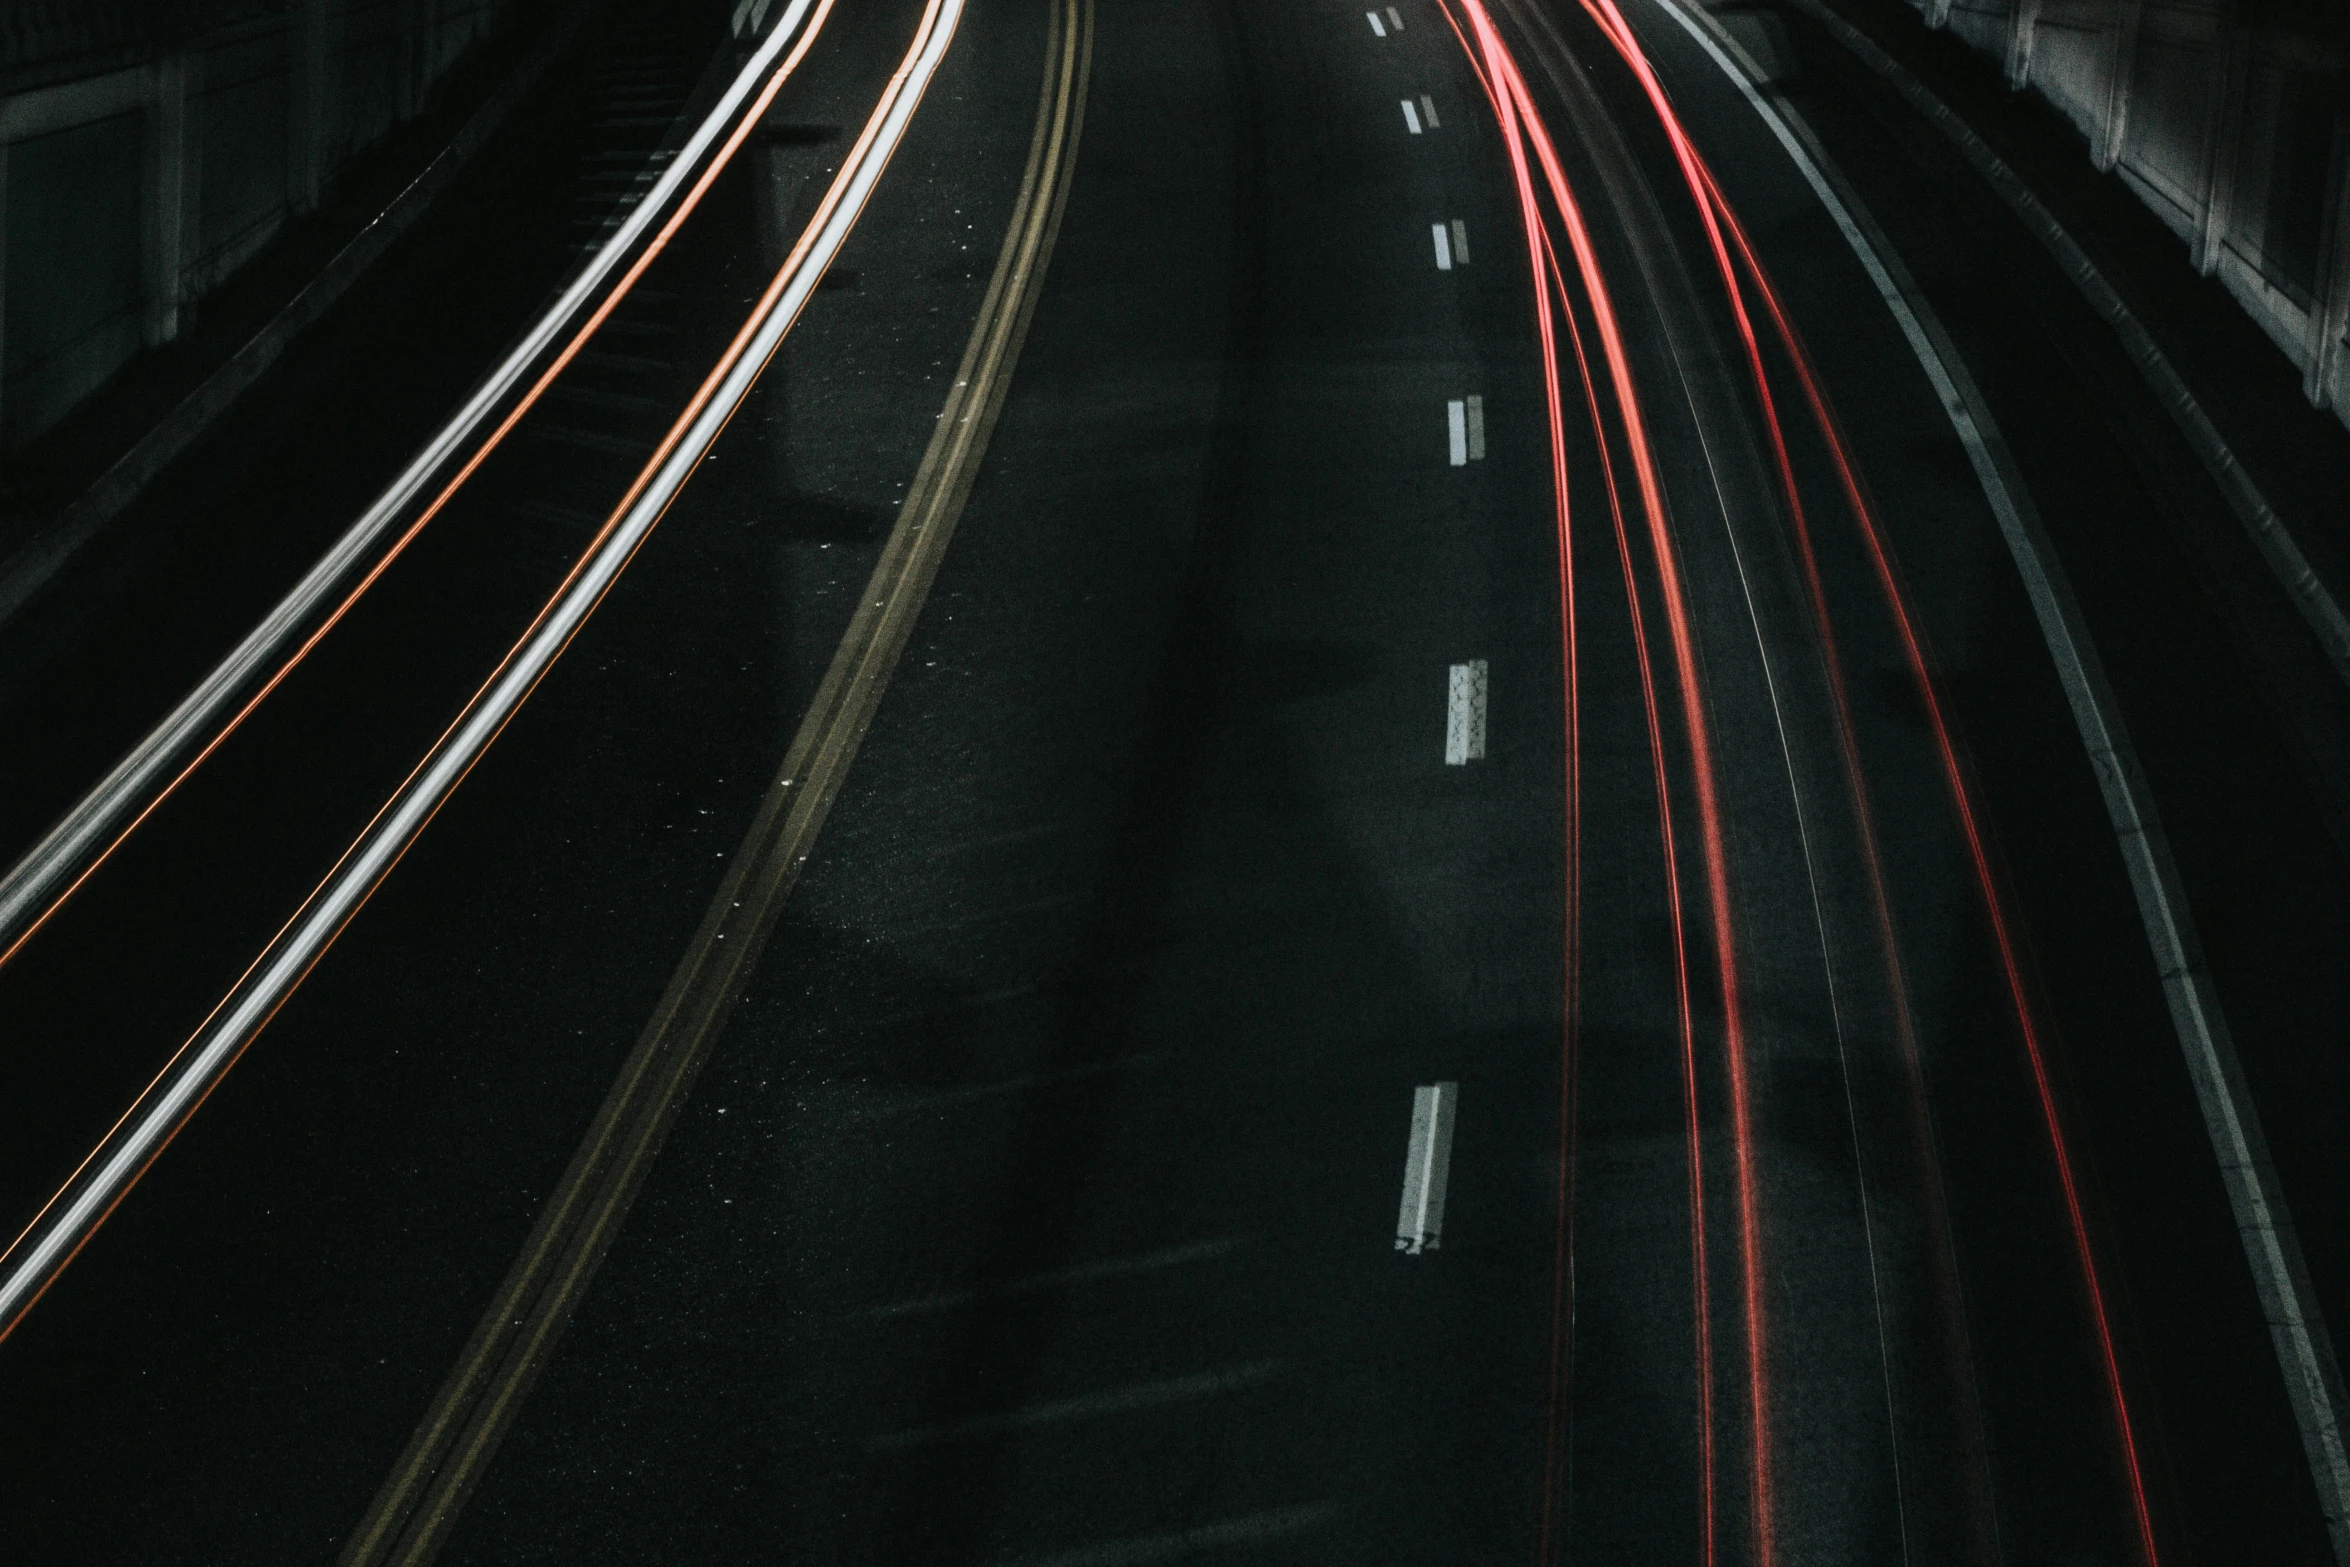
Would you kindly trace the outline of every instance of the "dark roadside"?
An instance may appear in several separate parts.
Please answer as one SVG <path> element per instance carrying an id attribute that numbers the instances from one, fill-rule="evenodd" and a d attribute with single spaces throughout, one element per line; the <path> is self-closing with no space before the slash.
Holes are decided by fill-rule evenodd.
<path id="1" fill-rule="evenodd" d="M 2337 1130 L 2350 1087 L 2343 1023 L 2350 988 L 2350 693 L 2219 490 L 2110 328 L 1954 144 L 1796 3 L 1766 8 L 1785 27 L 1799 70 L 1782 84 L 1903 254 L 1991 402 L 2074 587 L 2144 769 L 2325 1317 L 2339 1322 L 2350 1305 L 2350 1163 Z M 1948 104 L 2034 192 L 2152 335 L 2339 602 L 2350 593 L 2350 430 L 2302 396 L 2300 373 L 2119 176 L 2098 174 L 2077 131 L 2045 100 L 2008 91 L 1995 61 L 1926 28 L 1905 5 L 1838 0 L 1834 9 Z M 2156 1447 L 2200 1469 L 2206 1495 L 2225 1464 L 2204 1431 L 2231 1431 L 2243 1376 L 2274 1377 L 2274 1359 L 2230 1366 L 2209 1333 L 2222 1297 L 2246 1288 L 2241 1253 L 2198 1257 L 2181 1248 L 2183 1188 L 2164 1177 L 2162 1149 L 2208 1144 L 2145 1091 L 2179 1059 L 2173 1035 L 2112 1026 L 2103 976 L 2063 956 L 2084 933 L 2046 915 L 2062 846 L 2049 841 L 2039 759 L 2012 729 L 2003 691 L 1954 691 L 2023 901 L 2043 914 L 2034 942 L 2047 986 L 2076 997 L 2060 1050 L 2069 1060 L 2068 1111 L 2086 1139 L 2128 1308 L 2124 1361 L 2159 1388 Z M 2186 1535 L 2217 1543 L 2182 1515 Z"/>
<path id="2" fill-rule="evenodd" d="M 318 208 L 291 219 L 260 255 L 213 290 L 180 307 L 184 330 L 177 339 L 139 354 L 84 405 L 9 457 L 0 477 L 0 559 L 14 552 L 26 537 L 86 493 L 97 479 L 264 328 L 415 182 L 526 63 L 543 38 L 580 7 L 580 0 L 529 0 L 450 71 L 417 117 L 395 127 L 346 166 Z"/>
<path id="3" fill-rule="evenodd" d="M 0 751 L 0 858 L 13 858 L 255 622 L 400 469 L 564 277 L 563 225 L 572 178 L 567 132 L 579 112 L 584 49 L 622 7 L 604 7 L 413 227 L 164 471 L 0 624 L 0 733 L 39 739 Z M 85 408 L 8 464 L 8 496 L 0 506 L 0 552 L 14 552 L 248 340 L 407 184 L 570 8 L 536 3 L 454 75 L 427 115 L 403 128 L 352 171 L 328 208 L 301 221 L 246 272 L 203 302 L 197 326 L 178 343 L 140 358 Z"/>

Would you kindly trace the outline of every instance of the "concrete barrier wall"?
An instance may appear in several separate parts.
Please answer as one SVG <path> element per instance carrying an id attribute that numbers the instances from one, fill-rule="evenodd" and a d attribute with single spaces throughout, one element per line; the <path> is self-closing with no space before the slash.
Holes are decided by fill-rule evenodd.
<path id="1" fill-rule="evenodd" d="M 2300 369 L 2310 399 L 2350 418 L 2350 97 L 2350 57 L 2339 26 L 2327 29 L 2322 4 L 2261 0 L 1911 0 L 1931 25 L 1942 26 L 2004 62 L 2010 86 L 2038 91 L 2082 129 L 2097 165 L 2115 171 L 2189 246 L 2198 266 L 2219 278 Z"/>
<path id="2" fill-rule="evenodd" d="M 495 20 L 501 0 L 11 0 L 0 6 L 0 450 L 15 447 L 53 425 L 140 350 L 178 336 L 187 307 L 253 257 L 291 217 L 315 206 L 349 160 L 424 106 L 434 84 Z"/>

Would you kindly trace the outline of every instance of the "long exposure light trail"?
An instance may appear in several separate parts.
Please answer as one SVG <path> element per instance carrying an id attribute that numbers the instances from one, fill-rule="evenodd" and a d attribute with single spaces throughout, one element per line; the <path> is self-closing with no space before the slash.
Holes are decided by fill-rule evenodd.
<path id="1" fill-rule="evenodd" d="M 462 488 L 593 337 L 697 207 L 812 47 L 835 0 L 796 0 L 642 201 L 507 359 L 392 486 L 248 636 L 156 728 L 0 879 L 0 967 L 5 967 L 75 894 L 245 722 L 343 620 Z M 669 215 L 572 335 L 464 462 L 330 610 L 226 719 L 219 718 L 276 650 L 295 633 L 512 387 L 665 210 Z M 724 140 L 704 164 L 701 157 L 724 131 Z"/>
<path id="2" fill-rule="evenodd" d="M 0 1257 L 0 1339 L 13 1331 L 268 1024 L 487 751 L 586 622 L 678 495 L 787 334 L 861 213 L 954 36 L 966 0 L 929 0 L 909 49 L 794 248 L 634 484 L 523 636 L 298 910 L 191 1037 Z"/>
<path id="3" fill-rule="evenodd" d="M 1580 723 L 1578 638 L 1570 496 L 1562 391 L 1558 369 L 1553 291 L 1543 280 L 1558 274 L 1511 104 L 1494 94 L 1492 84 L 1449 11 L 1442 13 L 1468 55 L 1470 68 L 1504 132 L 1535 291 L 1552 477 L 1561 628 L 1565 752 L 1563 1026 L 1554 1203 L 1554 1225 L 1542 1496 L 1538 1535 L 1538 1561 L 1549 1561 L 1560 1525 L 1558 1490 L 1566 1455 L 1572 1358 L 1573 1264 L 1571 1238 L 1575 1153 L 1580 907 Z M 1555 302 L 1573 334 L 1572 302 L 1560 283 Z"/>
<path id="4" fill-rule="evenodd" d="M 1774 1558 L 1770 1416 L 1756 1141 L 1722 803 L 1690 608 L 1654 456 L 1629 359 L 1596 251 L 1554 146 L 1515 64 L 1479 0 L 1465 0 L 1495 55 L 1495 74 L 1518 104 L 1568 237 L 1593 313 L 1641 493 L 1673 654 L 1696 798 L 1729 1083 L 1748 1401 L 1750 1521 L 1757 1567 L 1769 1567 Z"/>
<path id="5" fill-rule="evenodd" d="M 1735 273 L 1726 274 L 1752 378 L 1769 431 L 1778 478 L 1817 635 L 1833 711 L 1840 766 L 1846 781 L 1887 986 L 1895 1048 L 1902 1070 L 1913 1151 L 1920 1172 L 1931 1263 L 1952 1360 L 1963 1382 L 1969 1353 L 1956 1265 L 1956 1253 L 1937 1139 L 1930 1114 L 1913 1003 L 1885 869 L 1872 792 L 1862 763 L 1844 664 L 1806 510 L 1767 371 Z M 1978 1529 L 1987 1537 L 1988 1500 L 1981 1460 L 1981 1439 L 1970 1399 L 1962 1411 L 1968 1467 L 1966 1481 Z M 1712 209 L 1728 227 L 1742 263 L 1766 293 L 1771 289 L 1739 223 L 1701 158 L 1694 160 Z M 1771 297 L 1774 326 L 1782 342 L 1791 342 L 1792 328 Z M 1903 1483 L 1898 1442 L 1893 1457 L 1897 1495 Z M 1824 401 L 1810 401 L 1815 416 L 1825 416 Z M 1817 398 L 1816 383 L 1805 388 L 1807 401 Z"/>
<path id="6" fill-rule="evenodd" d="M 1658 821 L 1672 942 L 1681 1078 L 1688 1214 L 1691 1238 L 1701 1501 L 1702 1560 L 1710 1563 L 1715 1555 L 1714 1440 L 1713 1436 L 1714 1372 L 1710 1310 L 1710 1267 L 1705 1218 L 1707 1204 L 1697 1049 L 1674 809 L 1650 639 L 1604 419 L 1581 334 L 1569 312 L 1570 337 L 1600 454 L 1639 678 Z M 1564 297 L 1567 286 L 1546 246 L 1552 282 Z"/>
<path id="7" fill-rule="evenodd" d="M 1722 803 L 1688 596 L 1630 361 L 1594 244 L 1557 152 L 1521 74 L 1481 0 L 1461 0 L 1487 54 L 1488 69 L 1516 104 L 1571 246 L 1593 315 L 1640 492 L 1657 571 L 1680 695 L 1697 806 L 1730 1092 L 1733 1167 L 1741 1258 L 1741 1309 L 1746 1364 L 1751 1532 L 1757 1567 L 1769 1567 L 1774 1558 L 1770 1408 L 1756 1141 Z"/>
<path id="8" fill-rule="evenodd" d="M 1959 1321 L 1953 1250 L 1935 1143 L 1927 1108 L 1912 1005 L 1889 895 L 1870 792 L 1861 762 L 1841 652 L 1812 540 L 1810 522 L 1757 331 L 1724 240 L 1723 224 L 1736 222 L 1613 0 L 1583 0 L 1584 9 L 1633 69 L 1665 130 L 1686 183 L 1705 198 L 1696 203 L 1711 255 L 1722 280 L 1771 453 L 1772 465 L 1794 539 L 1829 691 L 1840 765 L 1850 798 L 1890 1002 L 1896 1050 L 1902 1063 L 1945 1319 Z M 1906 1488 L 1899 1440 L 1890 1443 L 1896 1506 L 1902 1506 Z M 1872 1288 L 1883 1351 L 1882 1291 Z M 1890 1421 L 1893 1384 L 1889 1365 L 1883 1371 Z M 1862 1199 L 1863 1224 L 1874 1228 L 1865 1190 Z"/>
<path id="9" fill-rule="evenodd" d="M 1725 289 L 1748 349 L 1751 368 L 1788 493 L 1798 549 L 1813 593 L 1841 708 L 1842 688 L 1816 562 L 1739 278 L 1722 236 L 1726 227 L 1795 371 L 1808 408 L 1827 446 L 1847 506 L 1855 519 L 1927 714 L 1938 757 L 1956 811 L 2032 1076 L 2037 1105 L 2056 1167 L 2069 1233 L 2088 1299 L 2095 1343 L 2121 1450 L 2139 1551 L 2148 1567 L 2159 1561 L 2135 1430 L 2118 1362 L 2106 1293 L 2091 1244 L 2075 1164 L 2056 1099 L 2040 1027 L 2024 981 L 2004 898 L 1989 863 L 1973 787 L 1958 759 L 1953 730 L 1933 681 L 1915 618 L 1841 427 L 1821 386 L 1816 367 L 1714 173 L 1699 154 L 1615 0 L 1583 0 L 1584 7 L 1632 70 L 1668 136 L 1705 225 Z"/>
<path id="10" fill-rule="evenodd" d="M 2028 994 L 2005 901 L 1990 864 L 1973 784 L 1958 757 L 1953 728 L 1932 678 L 1915 618 L 1865 487 L 1861 484 L 1840 425 L 1820 388 L 1815 366 L 1741 229 L 1738 244 L 1798 374 L 1808 404 L 1831 451 L 1839 482 L 1859 527 L 1879 588 L 1892 614 L 1910 673 L 1924 704 L 1942 772 L 1954 804 L 2030 1068 L 2037 1103 L 2057 1171 L 2071 1239 L 2089 1303 L 2095 1342 L 2122 1452 L 2138 1544 L 2146 1567 L 2156 1567 L 2159 1556 L 2127 1392 L 2122 1380 L 2105 1291 L 2091 1244 L 2074 1161 L 2064 1129 L 2040 1028 Z"/>
<path id="11" fill-rule="evenodd" d="M 1535 302 L 1544 381 L 1547 434 L 1550 448 L 1561 625 L 1565 746 L 1564 1031 L 1562 1050 L 1552 1275 L 1551 1366 L 1547 1396 L 1541 1548 L 1546 1560 L 1555 1526 L 1552 1479 L 1560 1465 L 1565 1415 L 1564 1392 L 1571 1365 L 1571 1264 L 1569 1243 L 1574 1131 L 1574 1087 L 1580 909 L 1580 759 L 1577 628 L 1569 483 L 1552 292 L 1542 281 L 1549 248 L 1524 150 L 1503 99 L 1493 102 L 1502 114 L 1532 276 L 1538 280 Z M 1571 314 L 1571 304 L 1561 291 L 1558 302 Z"/>
<path id="12" fill-rule="evenodd" d="M 1763 1325 L 1759 1220 L 1751 1110 L 1720 806 L 1688 609 L 1651 446 L 1615 313 L 1589 234 L 1554 146 L 1497 28 L 1479 0 L 1459 0 L 1475 45 L 1447 11 L 1504 133 L 1523 192 L 1532 193 L 1523 153 L 1530 142 L 1574 254 L 1609 369 L 1611 385 L 1640 491 L 1673 647 L 1700 813 L 1732 1098 L 1750 1415 L 1751 1517 L 1756 1559 L 1771 1560 L 1769 1421 Z M 1681 975 L 1684 1052 L 1699 1339 L 1701 1471 L 1704 1555 L 1710 1563 L 1716 1550 L 1708 1289 L 1704 1269 L 1704 1205 L 1694 1057 L 1683 950 Z M 1660 791 L 1660 825 L 1671 843 L 1669 789 L 1663 789 L 1663 751 L 1642 625 L 1638 635 Z M 1571 303 L 1545 235 L 1534 276 L 1539 293 L 1555 284 L 1573 327 Z M 1640 621 L 1637 583 L 1631 574 L 1628 542 L 1611 484 L 1611 504 L 1636 627 Z M 1677 872 L 1667 851 L 1676 943 L 1682 941 Z M 1599 419 L 1578 329 L 1574 334 L 1588 399 Z M 1555 348 L 1546 342 L 1546 371 L 1555 372 Z"/>

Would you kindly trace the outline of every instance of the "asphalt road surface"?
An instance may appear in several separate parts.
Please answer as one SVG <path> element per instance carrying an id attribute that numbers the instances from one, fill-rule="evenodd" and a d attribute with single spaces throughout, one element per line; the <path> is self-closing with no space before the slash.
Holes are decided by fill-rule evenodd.
<path id="1" fill-rule="evenodd" d="M 606 603 L 371 900 L 0 1351 L 0 1537 L 12 1562 L 1594 1563 L 2329 1563 L 2326 1501 L 2212 1129 L 2081 704 L 2115 731 L 2261 1126 L 2318 1330 L 2350 1309 L 2343 1005 L 2350 1000 L 2350 696 L 2204 467 L 2083 295 L 1973 164 L 1808 0 L 1723 9 L 1605 0 L 975 0 L 824 288 Z M 789 253 L 922 21 L 918 0 L 841 4 L 736 161 L 545 401 L 299 669 L 1 970 L 0 1210 L 27 1223 L 323 876 L 552 592 Z M 611 0 L 429 219 L 219 428 L 0 635 L 0 849 L 29 846 L 298 576 L 503 352 L 744 59 L 724 9 Z M 651 1139 L 543 1348 L 506 1376 L 480 1462 L 409 1555 L 353 1543 L 580 1149 L 817 716 L 975 337 L 994 318 L 1013 346 L 902 649 L 840 733 L 854 758 Z M 1980 66 L 1855 3 L 1850 14 L 1980 126 L 2137 303 L 2330 584 L 2350 442 L 2036 110 L 1983 89 Z M 1976 399 L 1966 426 L 1836 214 L 1860 212 Z M 1843 205 L 1826 202 L 1757 106 L 1800 120 Z M 2050 636 L 2049 571 L 2098 672 L 2091 694 Z M 1005 285 L 1006 231 L 1034 218 L 1035 267 Z M 2023 547 L 1967 430 L 2030 515 Z M 1058 103 L 1069 161 L 1037 161 Z"/>

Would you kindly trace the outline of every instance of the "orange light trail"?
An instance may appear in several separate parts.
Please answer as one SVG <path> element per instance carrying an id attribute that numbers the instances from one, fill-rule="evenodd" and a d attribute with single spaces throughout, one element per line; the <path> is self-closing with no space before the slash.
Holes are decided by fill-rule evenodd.
<path id="1" fill-rule="evenodd" d="M 6 1249 L 0 1252 L 0 1263 L 12 1258 L 55 1208 L 71 1194 L 85 1172 L 105 1154 L 112 1141 L 174 1074 L 174 1068 L 198 1045 L 217 1018 L 231 1005 L 246 984 L 333 883 L 374 832 L 464 723 L 466 719 L 499 682 L 549 620 L 605 542 L 613 535 L 700 415 L 759 334 L 760 328 L 787 292 L 862 171 L 862 165 L 937 28 L 945 0 L 929 0 L 906 56 L 881 96 L 880 101 L 794 247 L 725 352 L 706 377 L 627 492 L 538 614 L 453 721 L 357 835 L 303 904 L 248 967 L 194 1033 L 174 1053 L 144 1090 Z M 147 1149 L 134 1170 L 114 1190 L 104 1206 L 40 1283 L 39 1288 L 20 1301 L 12 1312 L 0 1320 L 0 1340 L 5 1340 L 53 1285 L 157 1159 L 209 1097 L 215 1087 L 279 1011 L 401 859 L 515 716 L 523 703 L 518 699 L 506 712 L 445 791 L 433 802 L 421 825 L 400 846 L 384 869 L 309 953 L 297 971 L 203 1089 L 173 1124 Z M 586 621 L 583 614 L 523 689 L 522 701 L 533 691 Z M 630 555 L 652 531 L 649 525 L 638 537 Z M 805 50 L 796 48 L 786 65 L 795 64 Z M 746 127 L 757 122 L 756 111 L 743 122 Z M 676 499 L 674 490 L 663 504 L 663 510 Z M 852 224 L 861 203 L 851 210 L 849 220 Z M 740 134 L 728 146 L 739 144 Z M 827 10 L 832 0 L 822 0 Z"/>
<path id="2" fill-rule="evenodd" d="M 1770 1567 L 1774 1557 L 1772 1469 L 1759 1191 L 1750 1078 L 1721 798 L 1691 614 L 1653 451 L 1621 332 L 1594 246 L 1548 131 L 1535 109 L 1524 81 L 1481 0 L 1460 0 L 1486 49 L 1488 69 L 1516 104 L 1570 243 L 1593 315 L 1631 457 L 1659 577 L 1693 774 L 1728 1071 L 1741 1267 L 1741 1304 L 1746 1353 L 1751 1525 L 1757 1567 Z"/>
<path id="3" fill-rule="evenodd" d="M 673 212 L 582 325 L 452 477 L 316 627 L 176 774 L 55 894 L 0 953 L 0 968 L 5 968 L 76 893 L 245 722 L 344 619 L 500 445 L 605 322 L 699 204 L 814 43 L 836 0 L 818 0 L 804 31 Z"/>
<path id="4" fill-rule="evenodd" d="M 1538 1561 L 1548 1562 L 1559 1526 L 1557 1493 L 1566 1444 L 1566 1390 L 1571 1375 L 1573 1284 L 1570 1238 L 1573 1198 L 1580 915 L 1580 746 L 1578 642 L 1569 485 L 1552 293 L 1542 280 L 1559 278 L 1511 106 L 1497 96 L 1451 13 L 1442 13 L 1468 56 L 1469 65 L 1505 133 L 1536 290 L 1536 318 L 1542 352 L 1555 510 L 1565 715 L 1565 880 L 1564 1023 L 1562 1048 L 1552 1281 L 1552 1302 Z M 1555 298 L 1582 355 L 1570 298 L 1559 281 Z M 1587 399 L 1592 394 L 1587 369 L 1583 382 Z"/>
<path id="5" fill-rule="evenodd" d="M 1714 1377 L 1710 1313 L 1711 1283 L 1705 1221 L 1706 1196 L 1694 1018 L 1674 812 L 1650 644 L 1613 463 L 1580 329 L 1570 334 L 1599 449 L 1632 632 L 1632 642 L 1641 684 L 1673 942 L 1676 999 L 1681 1058 L 1687 1191 L 1691 1238 L 1700 1448 L 1702 1560 L 1711 1564 L 1716 1554 L 1713 1417 Z M 1563 295 L 1566 287 L 1550 254 L 1552 277 Z"/>
<path id="6" fill-rule="evenodd" d="M 1562 217 L 1594 315 L 1642 495 L 1673 633 L 1705 831 L 1709 885 L 1736 1103 L 1743 1100 L 1743 1049 L 1728 915 L 1727 882 L 1707 733 L 1695 677 L 1694 649 L 1652 454 L 1612 307 L 1575 199 L 1520 73 L 1479 0 L 1459 0 L 1478 41 L 1473 47 L 1457 19 L 1445 12 L 1503 131 L 1528 228 L 1544 339 L 1545 373 L 1556 408 L 1556 351 L 1549 327 L 1549 297 L 1554 288 L 1565 312 L 1598 448 L 1627 595 L 1644 694 L 1675 945 L 1676 983 L 1683 1047 L 1683 1089 L 1688 1153 L 1698 1369 L 1703 1558 L 1710 1565 L 1716 1553 L 1710 1322 L 1701 1127 L 1698 1113 L 1694 1029 L 1676 844 L 1655 682 L 1614 464 L 1572 299 L 1538 210 L 1524 151 L 1531 137 L 1554 203 Z M 1751 1141 L 1740 1116 L 1742 1251 L 1747 1263 L 1750 1391 L 1755 1413 L 1755 1514 L 1757 1540 L 1768 1542 L 1767 1413 L 1761 1394 L 1758 1227 L 1754 1222 Z M 1551 1466 L 1547 1464 L 1541 1548 L 1547 1560 L 1552 1539 Z M 1553 422 L 1554 459 L 1563 474 L 1563 428 Z"/>
<path id="7" fill-rule="evenodd" d="M 1507 100 L 1493 99 L 1510 153 L 1532 275 L 1536 278 L 1535 303 L 1541 349 L 1554 502 L 1565 705 L 1565 989 L 1566 1007 L 1559 1110 L 1560 1137 L 1556 1185 L 1552 1291 L 1551 1360 L 1546 1422 L 1542 1548 L 1546 1560 L 1555 1527 L 1553 1478 L 1559 1470 L 1566 1413 L 1563 1395 L 1571 1363 L 1571 1281 L 1569 1244 L 1574 1126 L 1574 1044 L 1576 1035 L 1579 932 L 1579 677 L 1570 497 L 1552 291 L 1543 280 L 1549 248 L 1521 138 Z M 1562 288 L 1557 295 L 1573 332 L 1572 307 Z"/>

